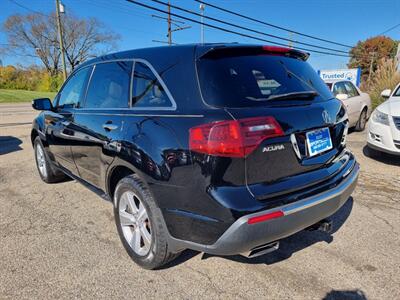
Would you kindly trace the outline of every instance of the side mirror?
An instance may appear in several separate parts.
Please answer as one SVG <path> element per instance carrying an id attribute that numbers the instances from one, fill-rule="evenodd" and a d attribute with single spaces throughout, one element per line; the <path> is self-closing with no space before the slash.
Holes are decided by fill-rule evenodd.
<path id="1" fill-rule="evenodd" d="M 32 105 L 33 109 L 43 111 L 48 110 L 52 110 L 53 108 L 52 104 L 50 99 L 46 98 L 37 98 L 39 99 L 35 99 L 32 101 Z"/>
<path id="2" fill-rule="evenodd" d="M 342 101 L 343 101 L 348 99 L 348 95 L 346 94 L 337 94 L 336 97 L 338 99 Z"/>
<path id="3" fill-rule="evenodd" d="M 389 98 L 391 94 L 391 90 L 390 89 L 386 89 L 381 92 L 381 97 L 385 98 L 385 99 Z"/>

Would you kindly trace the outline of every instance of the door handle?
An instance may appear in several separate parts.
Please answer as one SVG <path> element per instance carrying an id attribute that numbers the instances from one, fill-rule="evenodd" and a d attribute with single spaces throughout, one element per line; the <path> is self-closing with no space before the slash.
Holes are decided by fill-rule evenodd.
<path id="1" fill-rule="evenodd" d="M 117 129 L 118 127 L 117 125 L 110 123 L 112 122 L 108 122 L 102 125 L 102 127 L 107 131 L 111 131 Z"/>

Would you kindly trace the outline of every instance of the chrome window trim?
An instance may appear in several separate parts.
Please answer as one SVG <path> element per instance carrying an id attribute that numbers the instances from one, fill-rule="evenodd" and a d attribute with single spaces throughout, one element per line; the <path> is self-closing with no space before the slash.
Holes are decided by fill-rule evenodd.
<path id="1" fill-rule="evenodd" d="M 150 62 L 145 59 L 139 58 L 129 58 L 123 59 L 113 59 L 101 61 L 94 62 L 84 66 L 82 69 L 91 66 L 99 64 L 108 63 L 113 63 L 121 61 L 133 61 L 131 80 L 132 85 L 130 88 L 131 92 L 130 97 L 132 97 L 133 87 L 133 76 L 134 72 L 135 62 L 140 62 L 146 65 L 150 69 L 162 86 L 168 97 L 172 105 L 173 106 L 167 107 L 136 107 L 132 106 L 131 101 L 132 98 L 130 98 L 130 106 L 128 109 L 132 110 L 141 111 L 177 111 L 177 105 L 175 100 L 170 92 L 168 88 L 158 73 L 151 64 Z M 92 108 L 98 110 L 117 110 L 124 109 L 126 108 Z M 89 107 L 85 109 L 90 109 Z"/>
<path id="2" fill-rule="evenodd" d="M 92 68 L 92 70 L 87 83 L 85 93 L 83 100 L 82 106 L 78 108 L 85 108 L 87 96 L 88 91 L 92 78 L 94 72 L 96 68 L 96 65 L 93 65 Z"/>
<path id="3" fill-rule="evenodd" d="M 84 103 L 86 99 L 86 94 L 89 82 L 90 82 L 91 76 L 93 71 L 93 65 L 91 64 L 89 65 L 84 66 L 81 68 L 79 68 L 75 70 L 71 73 L 69 75 L 62 85 L 55 97 L 56 102 L 54 106 L 54 108 L 58 108 L 59 101 L 63 90 L 64 90 L 65 87 L 71 79 L 74 76 L 79 72 L 89 67 L 91 67 L 92 69 L 91 74 L 87 82 L 85 94 L 83 100 Z M 75 107 L 74 109 L 76 109 Z"/>
<path id="4" fill-rule="evenodd" d="M 129 108 L 132 108 L 132 104 L 133 88 L 133 82 L 135 66 L 135 61 L 132 61 L 132 66 L 130 81 L 130 87 L 129 98 L 129 102 L 128 104 Z"/>
<path id="5" fill-rule="evenodd" d="M 175 101 L 172 95 L 164 82 L 158 73 L 154 68 L 147 60 L 141 59 L 134 59 L 135 65 L 137 61 L 138 62 L 142 63 L 148 67 L 156 77 L 157 79 L 160 83 L 168 97 L 170 102 L 171 102 L 172 106 L 168 107 L 139 107 L 131 106 L 131 109 L 138 110 L 169 110 L 169 111 L 178 109 Z"/>

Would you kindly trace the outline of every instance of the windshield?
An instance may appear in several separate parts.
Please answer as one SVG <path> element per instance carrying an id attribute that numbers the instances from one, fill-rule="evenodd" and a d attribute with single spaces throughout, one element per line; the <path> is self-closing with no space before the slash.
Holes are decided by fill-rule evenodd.
<path id="1" fill-rule="evenodd" d="M 393 96 L 398 97 L 400 96 L 400 84 L 397 89 L 393 94 Z"/>
<path id="2" fill-rule="evenodd" d="M 198 65 L 198 71 L 200 86 L 204 99 L 208 104 L 220 107 L 238 107 L 261 106 L 269 102 L 274 101 L 305 99 L 310 101 L 315 99 L 324 100 L 334 98 L 326 85 L 308 63 L 298 59 L 276 55 L 257 55 L 255 56 L 233 56 L 213 58 L 204 58 L 199 60 Z M 303 97 L 306 95 L 310 95 L 310 97 Z"/>

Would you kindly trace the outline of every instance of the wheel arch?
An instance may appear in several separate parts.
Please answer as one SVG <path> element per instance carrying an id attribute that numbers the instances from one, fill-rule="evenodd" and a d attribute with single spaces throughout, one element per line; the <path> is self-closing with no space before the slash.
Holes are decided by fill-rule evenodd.
<path id="1" fill-rule="evenodd" d="M 120 180 L 125 177 L 134 174 L 136 174 L 147 188 L 151 191 L 146 180 L 143 179 L 142 173 L 133 166 L 125 161 L 118 158 L 108 169 L 106 177 L 106 181 L 105 183 L 107 193 L 114 204 L 114 193 L 117 185 Z"/>
<path id="2" fill-rule="evenodd" d="M 366 117 L 368 121 L 369 118 L 369 114 L 370 114 L 369 108 L 367 104 L 363 104 L 360 114 L 360 116 L 363 111 L 367 112 L 366 113 Z"/>
<path id="3" fill-rule="evenodd" d="M 114 193 L 117 185 L 120 180 L 125 177 L 135 173 L 132 169 L 124 165 L 117 165 L 112 167 L 110 171 L 108 172 L 106 185 L 108 196 L 109 194 L 110 198 L 114 204 Z"/>
<path id="4" fill-rule="evenodd" d="M 32 128 L 31 133 L 31 143 L 33 147 L 34 143 L 34 142 L 36 138 L 37 137 L 39 136 L 38 131 L 34 128 Z"/>

